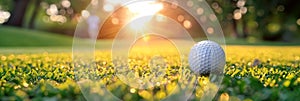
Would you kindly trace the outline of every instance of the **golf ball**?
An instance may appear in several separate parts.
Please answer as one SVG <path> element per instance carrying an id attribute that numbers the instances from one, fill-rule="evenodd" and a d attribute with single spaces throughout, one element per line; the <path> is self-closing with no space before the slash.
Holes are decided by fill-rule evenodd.
<path id="1" fill-rule="evenodd" d="M 204 41 L 199 42 L 192 47 L 190 51 L 189 58 L 188 63 L 189 61 L 190 69 L 195 73 L 201 75 L 206 75 L 212 73 L 210 72 L 217 73 L 222 73 L 225 65 L 225 54 L 221 46 L 213 41 L 206 40 Z"/>

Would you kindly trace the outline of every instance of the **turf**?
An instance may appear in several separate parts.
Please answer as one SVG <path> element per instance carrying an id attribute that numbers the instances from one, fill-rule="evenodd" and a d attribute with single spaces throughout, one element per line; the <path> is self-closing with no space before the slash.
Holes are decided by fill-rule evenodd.
<path id="1" fill-rule="evenodd" d="M 185 62 L 183 66 L 178 66 L 178 62 L 174 56 L 170 53 L 163 56 L 167 60 L 171 60 L 167 66 L 167 71 L 165 75 L 165 79 L 160 80 L 154 88 L 146 89 L 137 89 L 127 86 L 117 79 L 116 72 L 112 64 L 109 51 L 98 50 L 96 54 L 96 59 L 89 62 L 83 61 L 72 61 L 72 55 L 70 52 L 50 53 L 11 54 L 1 55 L 0 66 L 0 84 L 1 88 L 0 93 L 0 100 L 85 100 L 75 80 L 79 80 L 78 84 L 104 85 L 110 92 L 125 101 L 150 100 L 157 100 L 165 98 L 175 86 L 174 85 L 178 80 L 178 76 L 179 68 L 188 68 Z M 299 97 L 300 89 L 300 59 L 300 46 L 226 46 L 226 53 L 227 59 L 226 63 L 224 77 L 221 88 L 214 99 L 217 100 L 228 101 L 226 100 L 237 101 L 277 100 L 292 101 Z M 150 78 L 152 76 L 146 68 L 148 62 L 145 62 L 149 57 L 139 54 L 132 54 L 130 64 L 135 66 L 133 69 L 133 77 L 143 75 Z M 197 86 L 190 99 L 193 101 L 199 100 L 204 93 L 203 90 L 207 82 L 207 77 L 199 77 Z M 91 97 L 95 98 L 99 97 L 104 98 L 108 98 L 103 89 L 95 87 L 88 87 L 82 86 L 86 94 Z M 90 62 L 94 64 L 93 68 L 88 68 Z"/>
<path id="2" fill-rule="evenodd" d="M 95 60 L 87 61 L 76 61 L 72 60 L 72 38 L 51 33 L 0 26 L 0 30 L 0 92 L 0 100 L 80 100 L 84 100 L 84 96 L 81 91 L 78 84 L 80 84 L 86 95 L 90 98 L 110 98 L 105 95 L 105 90 L 94 87 L 86 87 L 85 84 L 96 85 L 102 85 L 119 98 L 126 101 L 139 100 L 157 100 L 164 99 L 174 89 L 177 82 L 189 82 L 185 80 L 179 80 L 180 77 L 178 73 L 183 69 L 189 69 L 186 58 L 181 66 L 177 56 L 165 49 L 158 49 L 168 54 L 162 55 L 166 60 L 160 59 L 163 61 L 169 60 L 167 65 L 165 65 L 166 71 L 162 78 L 157 79 L 154 87 L 147 89 L 138 89 L 128 86 L 117 78 L 115 67 L 111 60 L 111 53 L 106 49 L 110 47 L 111 41 L 97 41 L 96 48 L 104 48 L 107 50 L 97 50 Z M 300 89 L 300 48 L 299 44 L 265 42 L 251 43 L 241 40 L 236 41 L 228 38 L 227 43 L 236 45 L 227 45 L 226 50 L 226 63 L 223 81 L 221 87 L 214 100 L 228 101 L 226 100 L 236 101 L 247 100 L 245 101 L 270 100 L 292 101 L 299 97 Z M 147 50 L 142 50 L 148 54 L 143 54 L 134 52 L 129 54 L 130 61 L 125 61 L 130 63 L 132 73 L 127 72 L 129 79 L 133 78 L 142 77 L 151 81 L 153 77 L 152 71 L 148 69 L 149 65 L 149 60 L 153 54 Z M 193 101 L 200 100 L 202 95 L 205 94 L 204 90 L 206 85 L 209 84 L 207 77 L 197 77 L 198 83 L 190 99 Z M 243 46 L 245 45 L 261 45 L 259 46 Z M 122 64 L 121 60 L 118 64 Z M 142 52 L 138 49 L 137 52 Z"/>
<path id="3" fill-rule="evenodd" d="M 37 31 L 25 29 L 10 27 L 4 26 L 0 26 L 0 46 L 3 47 L 29 47 L 27 46 L 34 47 L 41 46 L 45 47 L 50 46 L 72 46 L 72 44 L 73 38 L 68 36 L 61 35 L 54 33 L 45 32 L 41 31 Z"/>
<path id="4" fill-rule="evenodd" d="M 19 28 L 3 26 L 0 26 L 0 47 L 17 47 L 15 48 L 22 47 L 72 47 L 73 40 L 73 36 L 67 36 L 55 33 L 46 32 L 42 31 L 31 30 Z M 256 40 L 258 41 L 248 41 L 243 39 L 225 38 L 226 40 L 226 44 L 229 45 L 255 45 L 266 46 L 264 45 L 273 46 L 296 46 L 300 45 L 300 41 L 286 42 L 278 42 L 262 41 Z M 109 48 L 111 47 L 106 44 L 111 44 L 111 40 L 102 40 L 98 40 L 96 47 L 97 46 Z"/>

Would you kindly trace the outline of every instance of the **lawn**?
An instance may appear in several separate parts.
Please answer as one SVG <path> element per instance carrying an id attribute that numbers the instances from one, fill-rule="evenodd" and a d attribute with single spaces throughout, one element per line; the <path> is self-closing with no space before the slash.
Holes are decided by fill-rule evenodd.
<path id="1" fill-rule="evenodd" d="M 37 31 L 25 29 L 16 28 L 12 27 L 0 26 L 0 47 L 34 47 L 41 46 L 45 47 L 50 46 L 72 46 L 73 38 L 68 36 L 61 35 L 53 33 L 45 32 L 41 31 Z"/>
<path id="2" fill-rule="evenodd" d="M 300 47 L 296 46 L 227 46 L 226 51 L 227 58 L 224 77 L 221 88 L 214 100 L 224 100 L 229 99 L 235 101 L 248 100 L 246 101 L 257 100 L 294 100 L 300 96 L 300 69 L 300 51 Z M 84 98 L 80 91 L 79 87 L 75 82 L 76 78 L 80 83 L 84 82 L 75 77 L 78 76 L 84 71 L 89 71 L 84 68 L 80 68 L 80 70 L 76 70 L 75 67 L 88 66 L 87 63 L 82 62 L 78 63 L 72 61 L 72 54 L 69 52 L 51 53 L 43 52 L 45 53 L 15 54 L 9 54 L 1 55 L 0 82 L 1 87 L 0 96 L 1 100 L 20 100 L 24 99 L 39 100 L 83 100 Z M 168 88 L 172 88 L 179 79 L 172 73 L 177 73 L 178 68 L 189 68 L 187 67 L 179 67 L 174 60 L 167 68 L 168 72 L 165 76 L 167 81 L 161 80 L 160 84 L 151 89 L 140 90 L 127 86 L 114 76 L 115 72 L 111 63 L 109 51 L 98 51 L 94 62 L 97 69 L 98 70 L 90 71 L 88 76 L 95 75 L 92 77 L 87 77 L 96 84 L 99 83 L 104 83 L 108 90 L 117 95 L 120 99 L 127 100 L 156 100 L 163 99 L 169 92 Z M 198 84 L 190 100 L 199 100 L 203 92 L 204 83 L 207 77 L 198 77 Z M 91 92 L 85 93 L 99 97 L 104 96 L 101 90 L 93 90 L 89 87 L 84 90 Z M 131 63 L 136 64 L 138 69 L 143 70 L 142 65 L 148 65 L 143 62 L 133 62 Z M 165 55 L 166 59 L 175 58 L 171 55 Z M 255 60 L 260 62 L 256 65 L 253 65 Z"/>
<path id="3" fill-rule="evenodd" d="M 137 100 L 160 100 L 166 98 L 170 95 L 180 93 L 176 88 L 178 83 L 190 82 L 180 74 L 184 70 L 189 71 L 188 63 L 186 59 L 180 63 L 178 60 L 178 54 L 164 49 L 160 49 L 161 57 L 168 61 L 168 64 L 164 66 L 166 69 L 165 73 L 159 75 L 164 77 L 154 80 L 153 73 L 149 68 L 149 60 L 154 54 L 146 50 L 140 51 L 148 54 L 144 54 L 135 52 L 129 54 L 130 61 L 128 61 L 132 73 L 127 72 L 128 81 L 136 79 L 130 79 L 142 77 L 146 80 L 155 81 L 155 84 L 146 89 L 138 89 L 127 85 L 116 76 L 117 72 L 111 60 L 111 54 L 108 48 L 110 47 L 111 41 L 106 40 L 97 42 L 96 48 L 105 50 L 96 50 L 95 60 L 88 61 L 76 61 L 72 60 L 72 37 L 63 36 L 50 33 L 13 28 L 0 26 L 0 33 L 0 100 L 58 100 L 85 100 L 85 97 L 92 100 L 100 98 L 103 99 L 110 99 L 103 87 L 120 99 L 128 101 Z M 218 100 L 225 101 L 229 100 L 234 101 L 280 100 L 285 101 L 293 101 L 300 97 L 300 50 L 299 44 L 277 43 L 273 44 L 270 42 L 249 43 L 245 41 L 233 41 L 233 39 L 227 40 L 230 45 L 226 45 L 226 64 L 224 73 L 224 77 L 219 90 L 214 100 Z M 205 94 L 204 90 L 210 83 L 207 76 L 200 76 L 193 79 L 197 84 L 189 100 L 195 101 L 200 100 L 202 95 Z M 80 87 L 85 93 L 81 92 Z M 178 100 L 175 95 L 174 99 Z"/>
<path id="4" fill-rule="evenodd" d="M 14 48 L 23 47 L 72 47 L 73 40 L 73 36 L 66 36 L 55 33 L 54 33 L 39 31 L 24 29 L 17 28 L 4 26 L 0 26 L 0 48 L 3 47 L 16 47 Z M 262 46 L 266 45 L 271 46 L 299 46 L 300 42 L 299 41 L 289 42 L 280 42 L 260 41 L 259 40 L 253 41 L 247 41 L 242 39 L 226 38 L 226 44 L 229 45 L 258 45 Z M 106 45 L 111 43 L 111 40 L 105 40 L 101 39 L 103 40 L 96 43 L 99 46 L 110 47 Z M 82 40 L 85 41 L 87 40 Z"/>

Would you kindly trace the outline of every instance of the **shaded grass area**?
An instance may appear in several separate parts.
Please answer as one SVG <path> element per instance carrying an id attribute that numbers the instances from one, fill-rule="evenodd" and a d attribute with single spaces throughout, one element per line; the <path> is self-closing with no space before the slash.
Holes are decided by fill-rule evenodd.
<path id="1" fill-rule="evenodd" d="M 241 39 L 237 39 L 228 37 L 226 38 L 225 38 L 227 46 L 228 45 L 249 45 L 264 46 L 298 46 L 300 45 L 300 41 L 285 42 L 281 41 L 267 41 L 257 40 Z"/>
<path id="2" fill-rule="evenodd" d="M 4 26 L 0 26 L 0 46 L 3 47 L 15 47 L 26 46 L 24 47 L 31 46 L 72 46 L 72 44 L 73 38 L 68 36 L 60 35 L 53 33 L 38 31 L 24 29 L 11 27 Z"/>
<path id="3" fill-rule="evenodd" d="M 4 26 L 0 26 L 0 47 L 18 47 L 16 48 L 23 47 L 68 47 L 71 49 L 73 42 L 73 37 L 62 35 L 56 34 L 58 33 L 54 33 L 39 31 L 31 30 L 19 28 L 10 27 Z M 249 45 L 270 46 L 298 46 L 300 45 L 300 41 L 286 42 L 278 41 L 274 42 L 268 41 L 255 40 L 243 39 L 238 39 L 227 37 L 225 38 L 227 46 L 228 45 Z M 112 40 L 113 39 L 101 39 L 96 42 L 96 48 L 111 48 Z M 94 44 L 89 40 L 78 40 L 80 44 L 78 45 L 85 45 Z"/>
<path id="4" fill-rule="evenodd" d="M 5 26 L 0 26 L 0 49 L 1 53 L 10 53 L 8 52 L 20 53 L 25 52 L 23 53 L 39 52 L 44 51 L 51 52 L 70 51 L 72 50 L 73 42 L 73 37 L 69 36 L 62 35 L 55 33 L 46 32 L 40 31 L 17 28 Z M 95 43 L 96 48 L 106 48 L 111 46 L 112 40 L 101 40 Z M 82 46 L 86 45 L 90 45 L 94 44 L 93 41 L 85 39 L 76 39 L 76 45 Z"/>
<path id="5" fill-rule="evenodd" d="M 30 54 L 45 53 L 68 53 L 72 52 L 72 47 L 59 47 L 55 46 L 57 47 L 0 47 L 0 54 Z"/>

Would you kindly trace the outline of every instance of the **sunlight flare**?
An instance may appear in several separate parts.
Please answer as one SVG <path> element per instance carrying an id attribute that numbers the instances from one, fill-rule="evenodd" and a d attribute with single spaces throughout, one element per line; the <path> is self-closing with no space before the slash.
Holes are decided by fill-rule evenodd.
<path id="1" fill-rule="evenodd" d="M 148 22 L 152 19 L 154 15 L 164 8 L 163 5 L 163 4 L 155 2 L 156 1 L 146 1 L 144 2 L 140 2 L 132 4 L 127 6 L 128 10 L 135 16 L 131 19 L 133 20 L 135 20 L 130 23 L 130 27 L 134 30 L 138 31 L 139 29 L 139 31 L 144 30 L 142 29 L 147 27 L 145 27 Z"/>

